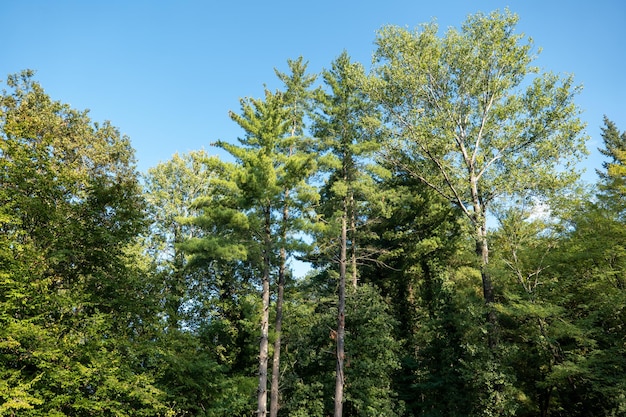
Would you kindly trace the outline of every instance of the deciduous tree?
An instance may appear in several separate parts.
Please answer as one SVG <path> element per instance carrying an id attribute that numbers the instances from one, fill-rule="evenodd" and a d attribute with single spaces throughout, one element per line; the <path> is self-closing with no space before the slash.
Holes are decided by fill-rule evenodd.
<path id="1" fill-rule="evenodd" d="M 585 150 L 583 128 L 574 98 L 580 89 L 574 85 L 573 77 L 542 72 L 532 65 L 533 58 L 532 41 L 516 33 L 517 16 L 507 11 L 471 15 L 459 30 L 451 28 L 440 38 L 436 24 L 428 24 L 413 32 L 402 28 L 388 26 L 379 31 L 371 89 L 372 99 L 383 107 L 389 124 L 395 132 L 397 138 L 387 146 L 387 156 L 409 174 L 427 184 L 462 210 L 471 224 L 481 271 L 484 299 L 489 309 L 489 343 L 494 349 L 497 345 L 496 316 L 492 306 L 495 301 L 494 287 L 488 269 L 489 255 L 487 218 L 491 204 L 497 199 L 515 195 L 524 197 L 543 196 L 566 189 L 577 177 L 574 164 Z"/>
<path id="2" fill-rule="evenodd" d="M 0 215 L 2 234 L 0 297 L 0 372 L 2 376 L 2 413 L 12 415 L 156 415 L 166 412 L 163 393 L 153 385 L 154 375 L 150 369 L 141 368 L 139 353 L 149 346 L 149 337 L 153 335 L 155 291 L 138 266 L 142 259 L 132 249 L 133 241 L 144 228 L 143 203 L 129 139 L 108 123 L 92 123 L 86 111 L 78 111 L 50 98 L 28 72 L 8 78 L 9 91 L 0 96 Z"/>

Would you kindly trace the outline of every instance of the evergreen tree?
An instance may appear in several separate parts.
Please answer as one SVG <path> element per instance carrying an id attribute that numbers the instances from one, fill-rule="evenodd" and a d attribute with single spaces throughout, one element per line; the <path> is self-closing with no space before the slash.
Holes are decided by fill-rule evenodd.
<path id="1" fill-rule="evenodd" d="M 379 138 L 376 134 L 377 125 L 375 108 L 367 101 L 360 88 L 364 75 L 362 66 L 351 62 L 348 54 L 344 52 L 333 63 L 331 69 L 323 72 L 323 78 L 329 89 L 328 93 L 320 94 L 319 103 L 320 110 L 313 127 L 314 133 L 319 142 L 318 148 L 321 155 L 320 162 L 329 175 L 323 191 L 323 205 L 320 210 L 324 217 L 318 228 L 321 237 L 316 243 L 321 255 L 331 256 L 332 262 L 338 263 L 339 275 L 338 291 L 337 350 L 335 407 L 334 416 L 341 417 L 344 391 L 345 333 L 345 313 L 346 281 L 348 270 L 351 274 L 352 287 L 356 288 L 358 278 L 357 257 L 369 255 L 358 247 L 358 230 L 367 217 L 365 205 L 375 200 L 376 190 L 372 165 L 368 165 L 368 160 L 380 146 Z"/>
<path id="2" fill-rule="evenodd" d="M 160 368 L 159 386 L 168 393 L 168 400 L 175 405 L 177 413 L 201 416 L 226 416 L 245 415 L 251 407 L 250 397 L 254 389 L 254 380 L 249 376 L 253 367 L 254 355 L 250 343 L 253 336 L 254 304 L 250 299 L 253 290 L 241 261 L 246 259 L 247 251 L 241 242 L 247 229 L 247 222 L 237 205 L 233 206 L 231 190 L 224 186 L 232 172 L 229 166 L 201 150 L 180 156 L 176 154 L 172 159 L 149 170 L 145 180 L 145 190 L 152 222 L 146 244 L 148 253 L 152 256 L 156 276 L 160 278 L 164 331 L 158 335 L 160 355 L 153 359 Z"/>
<path id="3" fill-rule="evenodd" d="M 345 374 L 346 388 L 342 410 L 345 416 L 391 416 L 402 415 L 402 408 L 393 391 L 390 376 L 399 366 L 398 352 L 399 344 L 394 338 L 395 321 L 389 312 L 388 303 L 372 285 L 364 284 L 355 289 L 349 287 L 346 296 L 346 310 L 353 313 L 345 317 L 347 326 Z M 297 306 L 298 311 L 286 316 L 286 324 L 290 331 L 286 335 L 289 351 L 284 360 L 290 364 L 285 377 L 284 402 L 282 409 L 288 416 L 311 416 L 320 417 L 331 415 L 334 409 L 335 376 L 333 370 L 336 360 L 336 331 L 337 305 L 334 299 L 334 289 L 329 290 L 323 281 L 309 281 L 299 288 L 302 296 Z"/>
<path id="4" fill-rule="evenodd" d="M 280 246 L 279 251 L 276 304 L 276 315 L 274 331 L 274 344 L 272 366 L 271 395 L 270 402 L 270 417 L 276 417 L 279 409 L 280 366 L 284 294 L 287 271 L 288 255 L 296 250 L 298 245 L 294 246 L 293 233 L 303 229 L 297 224 L 304 222 L 311 205 L 317 198 L 317 194 L 312 187 L 308 187 L 305 181 L 292 184 L 285 183 L 282 192 L 282 215 L 278 221 Z M 278 77 L 285 85 L 285 90 L 282 96 L 289 123 L 289 140 L 285 141 L 282 151 L 288 157 L 305 157 L 311 154 L 307 138 L 304 136 L 305 130 L 305 119 L 309 117 L 312 111 L 312 105 L 313 93 L 310 88 L 316 77 L 306 74 L 307 65 L 301 57 L 296 60 L 288 60 L 290 74 L 275 71 Z M 309 172 L 303 172 L 304 178 L 313 171 L 308 167 Z"/>
<path id="5" fill-rule="evenodd" d="M 291 120 L 288 116 L 289 108 L 285 106 L 283 94 L 266 91 L 265 99 L 245 99 L 241 101 L 242 114 L 231 113 L 231 118 L 243 128 L 246 133 L 245 138 L 239 139 L 241 146 L 219 141 L 216 146 L 222 147 L 233 155 L 240 165 L 233 180 L 240 193 L 239 207 L 247 216 L 251 231 L 247 245 L 258 255 L 258 269 L 260 273 L 261 289 L 261 333 L 259 351 L 259 361 L 258 416 L 265 416 L 267 412 L 267 393 L 269 328 L 270 283 L 276 263 L 276 254 L 283 246 L 277 216 L 284 216 L 284 208 L 289 204 L 285 197 L 285 190 L 294 190 L 294 194 L 298 196 L 297 188 L 307 189 L 303 183 L 314 167 L 312 156 L 301 153 L 285 154 L 285 150 L 296 149 L 297 137 L 290 136 Z"/>
<path id="6" fill-rule="evenodd" d="M 481 334 L 483 329 L 476 313 L 482 311 L 477 287 L 468 278 L 475 277 L 469 250 L 460 218 L 461 213 L 447 201 L 426 186 L 397 168 L 391 167 L 394 171 L 393 176 L 382 183 L 381 187 L 386 190 L 385 198 L 387 215 L 373 226 L 373 234 L 377 239 L 366 244 L 381 247 L 379 261 L 362 269 L 362 280 L 378 286 L 398 324 L 393 337 L 401 343 L 401 368 L 393 376 L 393 390 L 405 407 L 404 415 L 461 416 L 471 415 L 477 392 L 472 379 L 476 373 L 468 367 L 476 357 L 476 333 Z"/>
<path id="7" fill-rule="evenodd" d="M 626 191 L 626 131 L 620 132 L 615 124 L 605 116 L 602 131 L 602 136 L 604 143 L 604 148 L 599 150 L 608 160 L 602 163 L 603 170 L 596 170 L 601 180 L 600 187 L 600 199 L 618 215 L 623 216 L 626 209 L 626 203 L 625 199 Z"/>

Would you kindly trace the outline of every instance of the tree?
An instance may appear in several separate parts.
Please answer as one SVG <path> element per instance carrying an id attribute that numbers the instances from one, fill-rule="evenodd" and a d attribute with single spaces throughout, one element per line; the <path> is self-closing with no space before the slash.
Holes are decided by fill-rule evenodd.
<path id="1" fill-rule="evenodd" d="M 467 270 L 468 249 L 459 210 L 418 180 L 398 170 L 394 170 L 392 177 L 385 180 L 380 186 L 387 191 L 385 196 L 387 216 L 380 216 L 380 221 L 373 225 L 375 240 L 366 244 L 381 247 L 380 261 L 361 269 L 361 281 L 378 287 L 397 323 L 393 338 L 401 344 L 401 369 L 392 375 L 394 393 L 404 404 L 404 415 L 455 416 L 471 415 L 477 396 L 469 367 L 476 358 L 471 351 L 476 342 L 472 337 L 472 326 L 480 325 L 473 313 L 481 302 L 476 295 L 476 285 L 468 285 Z"/>
<path id="2" fill-rule="evenodd" d="M 177 413 L 201 416 L 231 416 L 244 415 L 251 407 L 250 395 L 254 388 L 254 380 L 249 376 L 255 360 L 254 352 L 249 348 L 254 324 L 253 303 L 251 296 L 254 292 L 247 276 L 251 273 L 243 266 L 248 252 L 241 242 L 248 229 L 247 220 L 234 201 L 233 191 L 226 186 L 234 168 L 203 151 L 196 151 L 181 155 L 175 154 L 171 159 L 150 169 L 144 179 L 145 192 L 151 224 L 144 248 L 151 258 L 155 275 L 159 280 L 164 330 L 156 335 L 161 353 L 152 360 L 160 370 L 157 382 L 168 395 L 168 402 L 175 404 Z"/>
<path id="3" fill-rule="evenodd" d="M 181 244 L 186 241 L 195 237 L 200 237 L 202 229 L 184 220 L 197 214 L 193 206 L 196 199 L 209 194 L 209 186 L 212 174 L 206 151 L 196 151 L 181 155 L 175 154 L 170 161 L 164 162 L 150 169 L 144 177 L 145 198 L 149 205 L 148 211 L 152 222 L 147 244 L 149 253 L 156 264 L 157 273 L 163 278 L 164 297 L 163 304 L 170 332 L 180 330 L 181 324 L 181 307 L 190 300 L 189 289 L 192 285 L 193 276 L 188 276 L 189 270 Z"/>
<path id="4" fill-rule="evenodd" d="M 498 308 L 500 316 L 502 340 L 508 355 L 501 360 L 510 366 L 508 372 L 515 381 L 512 395 L 521 399 L 516 406 L 516 415 L 535 415 L 548 416 L 553 406 L 554 396 L 566 381 L 553 381 L 550 375 L 563 364 L 565 358 L 558 339 L 572 335 L 572 326 L 566 321 L 562 307 L 547 295 L 545 288 L 552 288 L 555 283 L 553 276 L 556 263 L 553 253 L 560 243 L 554 220 L 548 222 L 548 216 L 539 215 L 535 207 L 508 207 L 498 214 L 499 228 L 492 234 L 493 252 L 492 272 L 500 283 L 502 295 Z"/>
<path id="5" fill-rule="evenodd" d="M 298 227 L 294 223 L 298 221 L 302 222 L 306 212 L 312 202 L 316 200 L 317 194 L 302 181 L 298 184 L 286 184 L 282 191 L 283 195 L 282 216 L 279 221 L 279 236 L 280 241 L 276 304 L 276 315 L 274 331 L 275 336 L 272 365 L 272 374 L 270 400 L 270 417 L 276 417 L 279 409 L 280 365 L 283 312 L 284 292 L 287 271 L 288 253 L 293 253 L 292 234 Z M 310 151 L 304 134 L 305 128 L 305 118 L 311 115 L 313 94 L 310 89 L 317 76 L 306 74 L 307 65 L 300 56 L 297 60 L 287 60 L 291 73 L 287 74 L 275 70 L 277 76 L 285 85 L 283 100 L 287 113 L 289 124 L 289 140 L 285 142 L 286 149 L 281 150 L 289 157 L 297 156 L 306 158 Z M 303 172 L 305 177 L 311 172 Z M 297 192 L 296 199 L 292 194 Z M 293 190 L 294 185 L 299 188 Z M 300 218 L 294 218 L 294 214 Z"/>
<path id="6" fill-rule="evenodd" d="M 580 88 L 573 86 L 573 78 L 542 72 L 532 65 L 532 41 L 514 32 L 518 17 L 507 11 L 470 16 L 460 30 L 452 28 L 441 38 L 437 36 L 437 25 L 429 24 L 414 32 L 388 25 L 379 32 L 377 40 L 376 63 L 370 88 L 372 99 L 383 107 L 388 122 L 395 132 L 396 138 L 386 149 L 387 157 L 412 176 L 422 181 L 461 209 L 471 224 L 480 267 L 484 298 L 489 312 L 489 344 L 493 350 L 497 345 L 497 322 L 493 305 L 496 300 L 488 267 L 489 257 L 487 218 L 492 202 L 517 195 L 523 198 L 547 196 L 563 190 L 577 178 L 573 165 L 584 151 L 583 125 L 578 117 L 579 111 L 573 100 Z"/>
<path id="7" fill-rule="evenodd" d="M 617 215 L 623 216 L 626 208 L 626 202 L 624 200 L 626 193 L 626 131 L 620 132 L 615 124 L 605 116 L 604 119 L 604 127 L 602 127 L 602 136 L 604 143 L 604 148 L 598 150 L 609 160 L 602 162 L 603 171 L 597 170 L 599 176 L 601 181 L 600 186 L 601 193 L 600 200 L 613 209 Z"/>
<path id="8" fill-rule="evenodd" d="M 623 277 L 626 266 L 624 227 L 607 195 L 599 195 L 595 202 L 590 194 L 570 195 L 568 210 L 541 216 L 532 208 L 508 208 L 500 220 L 500 227 L 494 234 L 494 274 L 501 283 L 503 295 L 499 307 L 503 338 L 508 354 L 504 359 L 514 371 L 516 396 L 521 399 L 516 415 L 533 415 L 550 416 L 621 415 L 626 409 L 625 386 L 621 377 L 626 363 L 617 352 L 623 343 L 623 327 L 625 298 Z"/>
<path id="9" fill-rule="evenodd" d="M 133 248 L 133 241 L 144 229 L 143 205 L 130 142 L 108 123 L 92 123 L 86 111 L 78 111 L 50 98 L 39 84 L 32 80 L 32 71 L 8 77 L 9 91 L 0 96 L 0 211 L 2 234 L 0 298 L 0 361 L 2 413 L 12 415 L 158 415 L 167 413 L 162 392 L 155 387 L 153 370 L 143 366 L 140 358 L 154 333 L 156 296 L 152 282 L 143 275 L 142 259 Z"/>
<path id="10" fill-rule="evenodd" d="M 626 369 L 626 361 L 621 353 L 626 335 L 624 329 L 626 305 L 626 296 L 623 278 L 626 268 L 624 224 L 616 221 L 612 212 L 587 203 L 580 206 L 575 216 L 570 221 L 568 230 L 562 234 L 559 244 L 548 254 L 547 263 L 551 267 L 542 272 L 544 284 L 536 289 L 539 308 L 530 311 L 534 316 L 547 322 L 545 327 L 547 335 L 539 341 L 550 347 L 547 363 L 539 368 L 544 375 L 534 384 L 537 389 L 549 390 L 548 400 L 540 408 L 547 415 L 580 416 L 596 415 L 603 416 L 623 415 L 626 410 L 626 385 L 622 376 Z M 524 334 L 521 328 L 517 333 Z M 525 337 L 524 346 L 528 343 Z"/>
<path id="11" fill-rule="evenodd" d="M 283 94 L 266 91 L 264 99 L 241 99 L 242 114 L 230 113 L 231 118 L 243 128 L 247 137 L 239 139 L 241 146 L 219 141 L 216 145 L 223 148 L 232 154 L 240 165 L 233 180 L 240 193 L 240 209 L 247 215 L 251 233 L 247 244 L 256 247 L 252 250 L 259 254 L 259 267 L 261 278 L 261 333 L 259 349 L 259 361 L 258 416 L 265 416 L 267 412 L 267 393 L 269 329 L 270 283 L 272 272 L 274 268 L 276 251 L 285 245 L 280 238 L 282 234 L 277 229 L 280 222 L 276 220 L 276 215 L 284 217 L 284 208 L 290 204 L 286 198 L 285 190 L 295 190 L 302 186 L 314 166 L 312 156 L 300 153 L 285 153 L 285 150 L 294 149 L 298 138 L 289 135 L 292 121 L 289 117 L 289 108 L 285 106 Z"/>
<path id="12" fill-rule="evenodd" d="M 336 364 L 336 334 L 332 328 L 336 325 L 337 309 L 335 290 L 326 286 L 325 280 L 310 279 L 297 287 L 301 294 L 300 298 L 292 301 L 292 310 L 298 310 L 286 318 L 286 324 L 289 330 L 286 336 L 289 348 L 285 361 L 290 364 L 285 377 L 285 400 L 283 405 L 286 415 L 299 417 L 304 416 L 320 417 L 332 415 L 335 405 L 334 395 L 336 378 L 333 369 Z M 349 331 L 346 341 L 347 360 L 345 370 L 346 386 L 343 411 L 347 416 L 389 416 L 402 415 L 402 406 L 398 401 L 391 385 L 391 376 L 399 367 L 398 353 L 399 343 L 394 337 L 395 320 L 390 313 L 388 303 L 372 285 L 364 284 L 346 293 L 346 310 L 351 312 L 346 318 L 346 327 Z"/>
<path id="13" fill-rule="evenodd" d="M 331 69 L 323 72 L 323 78 L 330 92 L 319 95 L 319 104 L 320 110 L 313 127 L 314 135 L 319 138 L 318 148 L 321 156 L 321 163 L 329 176 L 324 186 L 325 206 L 321 210 L 325 215 L 323 222 L 319 224 L 320 230 L 330 242 L 338 241 L 335 233 L 339 232 L 338 244 L 331 243 L 326 249 L 322 240 L 317 241 L 317 246 L 333 254 L 338 252 L 338 256 L 331 256 L 338 263 L 339 275 L 338 291 L 337 350 L 335 404 L 334 416 L 338 417 L 342 415 L 344 382 L 345 341 L 345 297 L 347 273 L 350 269 L 353 289 L 357 287 L 357 259 L 360 255 L 367 256 L 358 246 L 358 229 L 366 215 L 364 205 L 374 201 L 376 192 L 373 169 L 373 165 L 368 165 L 368 160 L 380 146 L 379 138 L 376 134 L 377 125 L 375 108 L 362 93 L 359 84 L 364 79 L 364 72 L 361 64 L 353 63 L 345 51 L 332 64 Z M 351 260 L 347 261 L 349 251 Z"/>

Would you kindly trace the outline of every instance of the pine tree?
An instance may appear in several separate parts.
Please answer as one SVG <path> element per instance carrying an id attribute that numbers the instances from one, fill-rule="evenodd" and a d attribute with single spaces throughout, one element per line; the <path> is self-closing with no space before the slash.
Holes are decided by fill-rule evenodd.
<path id="1" fill-rule="evenodd" d="M 272 372 L 270 404 L 270 417 L 276 417 L 279 409 L 280 366 L 283 314 L 284 292 L 287 271 L 288 253 L 293 252 L 293 246 L 290 242 L 294 229 L 298 229 L 296 222 L 302 222 L 306 216 L 311 204 L 317 199 L 317 193 L 304 181 L 298 181 L 291 184 L 285 184 L 282 193 L 282 216 L 279 221 L 279 237 L 280 241 L 276 304 L 276 315 L 274 331 L 275 337 L 272 364 Z M 310 88 L 315 80 L 315 76 L 306 74 L 307 64 L 301 57 L 296 60 L 288 60 L 290 74 L 275 71 L 277 76 L 284 84 L 283 100 L 289 122 L 289 140 L 285 141 L 282 151 L 289 159 L 294 157 L 305 158 L 311 154 L 307 138 L 304 136 L 305 130 L 305 119 L 311 115 L 313 94 Z M 312 164 L 306 167 L 308 172 L 303 172 L 298 176 L 300 180 L 305 179 L 312 172 Z"/>
<path id="2" fill-rule="evenodd" d="M 160 370 L 158 384 L 168 395 L 168 401 L 176 406 L 176 413 L 212 416 L 229 416 L 245 414 L 251 407 L 251 394 L 254 390 L 254 379 L 249 376 L 255 360 L 255 353 L 251 351 L 249 342 L 253 335 L 250 295 L 254 292 L 246 276 L 250 274 L 245 264 L 248 253 L 242 242 L 248 230 L 247 218 L 239 209 L 236 193 L 226 185 L 235 168 L 201 150 L 182 155 L 175 154 L 171 159 L 149 170 L 144 180 L 146 197 L 151 223 L 143 249 L 152 257 L 153 274 L 158 278 L 161 297 L 160 316 L 164 319 L 162 332 L 157 335 L 160 354 L 151 359 Z"/>
<path id="3" fill-rule="evenodd" d="M 600 187 L 600 198 L 607 206 L 612 208 L 617 215 L 623 216 L 626 209 L 626 131 L 620 132 L 615 124 L 605 116 L 604 119 L 604 127 L 602 127 L 602 136 L 604 143 L 604 148 L 599 150 L 608 160 L 602 163 L 603 170 L 596 170 L 601 180 Z"/>
<path id="4" fill-rule="evenodd" d="M 375 151 L 381 146 L 375 108 L 361 92 L 360 85 L 364 78 L 364 72 L 361 65 L 351 62 L 348 54 L 344 52 L 332 64 L 331 69 L 323 72 L 323 78 L 329 91 L 319 95 L 319 113 L 312 128 L 317 139 L 321 165 L 328 175 L 323 191 L 324 204 L 320 210 L 324 217 L 318 225 L 320 235 L 317 243 L 320 259 L 329 258 L 338 264 L 338 312 L 336 338 L 337 346 L 335 405 L 334 416 L 340 417 L 342 413 L 345 379 L 345 306 L 347 273 L 351 274 L 352 287 L 357 288 L 358 274 L 357 261 L 361 258 L 369 258 L 370 254 L 358 246 L 359 233 L 367 219 L 367 205 L 376 199 L 375 166 L 370 163 Z"/>
<path id="5" fill-rule="evenodd" d="M 284 218 L 284 207 L 289 204 L 285 197 L 285 190 L 294 190 L 302 185 L 314 167 L 312 156 L 300 153 L 285 154 L 285 150 L 295 149 L 298 138 L 290 135 L 292 122 L 289 116 L 289 109 L 285 104 L 283 94 L 266 91 L 264 99 L 242 99 L 242 114 L 231 113 L 231 118 L 245 130 L 247 136 L 239 139 L 241 146 L 220 141 L 216 145 L 225 149 L 235 157 L 239 164 L 239 168 L 233 180 L 240 191 L 240 209 L 248 216 L 250 228 L 250 244 L 257 248 L 253 250 L 258 253 L 261 288 L 261 332 L 259 350 L 259 359 L 258 416 L 267 416 L 267 395 L 269 328 L 270 283 L 275 266 L 276 253 L 282 246 L 279 218 Z"/>

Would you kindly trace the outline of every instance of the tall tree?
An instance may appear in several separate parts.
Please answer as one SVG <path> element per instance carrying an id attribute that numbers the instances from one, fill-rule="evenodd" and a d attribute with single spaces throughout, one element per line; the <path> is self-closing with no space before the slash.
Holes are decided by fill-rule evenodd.
<path id="1" fill-rule="evenodd" d="M 517 249 L 518 259 L 523 259 L 521 266 L 531 266 L 522 277 L 530 277 L 522 292 L 514 293 L 509 286 L 509 301 L 504 309 L 509 323 L 512 317 L 517 324 L 508 338 L 517 343 L 512 360 L 517 373 L 518 386 L 529 400 L 520 411 L 519 415 L 607 416 L 622 415 L 626 409 L 626 384 L 622 376 L 626 369 L 626 360 L 622 354 L 626 319 L 626 295 L 623 279 L 626 267 L 624 224 L 615 220 L 614 212 L 584 201 L 578 209 L 549 251 L 532 245 Z M 540 241 L 546 239 L 545 231 L 532 240 Z M 534 286 L 537 272 L 539 285 Z"/>
<path id="2" fill-rule="evenodd" d="M 299 311 L 286 317 L 287 330 L 286 335 L 289 349 L 285 357 L 288 367 L 285 378 L 285 397 L 283 408 L 288 416 L 301 416 L 322 417 L 332 415 L 334 409 L 335 373 L 332 366 L 337 364 L 334 353 L 336 341 L 333 333 L 328 331 L 336 325 L 337 307 L 335 289 L 328 286 L 325 280 L 312 279 L 299 282 L 297 286 L 303 298 L 290 300 Z M 343 415 L 358 416 L 391 416 L 401 415 L 402 406 L 398 401 L 391 384 L 391 376 L 399 367 L 398 354 L 399 342 L 393 337 L 395 321 L 389 311 L 390 305 L 375 287 L 365 283 L 346 293 L 346 309 L 351 312 L 346 318 L 346 325 L 353 337 L 346 339 L 347 358 L 345 370 L 350 389 L 345 390 Z"/>
<path id="3" fill-rule="evenodd" d="M 467 264 L 467 247 L 459 211 L 425 185 L 401 171 L 396 171 L 392 177 L 383 182 L 382 187 L 387 191 L 385 195 L 387 215 L 374 225 L 374 240 L 368 244 L 382 248 L 379 262 L 362 269 L 362 281 L 377 286 L 387 301 L 398 324 L 394 330 L 394 338 L 402 344 L 401 354 L 402 368 L 391 376 L 394 383 L 394 392 L 404 403 L 404 415 L 461 416 L 471 415 L 472 405 L 476 397 L 469 369 L 471 355 L 466 347 L 475 343 L 469 330 L 476 320 L 470 312 L 483 302 L 476 296 L 476 285 L 467 285 L 467 279 L 458 279 L 456 271 Z"/>
<path id="4" fill-rule="evenodd" d="M 151 223 L 145 246 L 152 260 L 162 299 L 160 306 L 164 329 L 158 336 L 160 354 L 152 359 L 160 371 L 157 382 L 168 395 L 168 401 L 175 405 L 178 414 L 216 416 L 235 416 L 247 413 L 251 407 L 251 394 L 256 384 L 250 374 L 256 359 L 249 342 L 253 335 L 250 295 L 253 291 L 247 278 L 250 272 L 246 265 L 247 251 L 242 242 L 247 230 L 247 220 L 240 210 L 236 196 L 229 184 L 229 177 L 236 170 L 230 165 L 210 156 L 204 151 L 196 151 L 181 155 L 176 154 L 169 160 L 150 169 L 144 179 L 144 187 Z"/>
<path id="5" fill-rule="evenodd" d="M 472 226 L 481 273 L 484 300 L 488 308 L 489 344 L 494 349 L 497 344 L 497 321 L 493 305 L 495 301 L 494 286 L 488 269 L 489 257 L 487 218 L 490 207 L 495 200 L 513 195 L 524 197 L 545 196 L 564 189 L 576 179 L 577 175 L 573 165 L 584 151 L 583 125 L 578 117 L 579 111 L 573 100 L 580 88 L 575 87 L 571 76 L 562 77 L 551 73 L 542 73 L 533 65 L 532 42 L 514 31 L 519 17 L 508 11 L 471 15 L 459 30 L 451 27 L 441 39 L 436 24 L 429 24 L 414 32 L 391 26 L 381 29 L 377 39 L 376 63 L 371 88 L 372 98 L 384 108 L 389 124 L 394 128 L 397 139 L 387 147 L 387 157 L 412 176 L 421 180 L 461 209 Z"/>
<path id="6" fill-rule="evenodd" d="M 345 305 L 347 272 L 351 273 L 352 286 L 356 289 L 358 280 L 357 261 L 359 255 L 366 256 L 365 252 L 358 254 L 358 228 L 366 216 L 365 204 L 374 200 L 376 189 L 374 178 L 374 166 L 369 164 L 374 153 L 381 145 L 376 130 L 378 126 L 375 108 L 363 95 L 360 85 L 364 78 L 364 70 L 360 64 L 352 62 L 345 51 L 332 64 L 331 69 L 323 72 L 323 78 L 328 88 L 327 92 L 319 95 L 319 113 L 312 128 L 319 142 L 320 162 L 328 173 L 328 179 L 324 187 L 326 205 L 320 209 L 325 215 L 320 230 L 330 242 L 339 242 L 324 249 L 323 239 L 318 241 L 318 247 L 336 254 L 334 261 L 338 263 L 339 274 L 338 291 L 338 310 L 336 342 L 337 361 L 336 366 L 335 416 L 340 417 L 342 413 L 345 379 L 344 375 L 345 349 Z"/>
<path id="7" fill-rule="evenodd" d="M 312 156 L 299 153 L 289 154 L 284 152 L 297 138 L 290 135 L 291 121 L 288 115 L 290 109 L 284 105 L 283 94 L 266 91 L 264 99 L 241 99 L 242 114 L 230 113 L 231 118 L 245 130 L 247 136 L 239 139 L 241 146 L 220 141 L 215 144 L 232 154 L 241 166 L 234 180 L 241 193 L 240 208 L 248 215 L 251 233 L 249 243 L 258 247 L 261 288 L 261 331 L 259 349 L 259 359 L 258 416 L 267 416 L 267 392 L 269 331 L 270 283 L 275 266 L 276 253 L 282 246 L 277 216 L 282 217 L 285 204 L 285 190 L 294 190 L 302 183 L 312 169 Z"/>
<path id="8" fill-rule="evenodd" d="M 279 221 L 279 236 L 280 241 L 276 304 L 276 314 L 274 331 L 275 335 L 272 364 L 272 374 L 270 398 L 270 417 L 277 417 L 279 408 L 280 366 L 282 331 L 284 292 L 287 271 L 288 253 L 290 249 L 289 241 L 294 228 L 294 211 L 297 216 L 304 217 L 303 213 L 307 208 L 307 204 L 315 200 L 316 193 L 301 180 L 300 183 L 284 184 L 282 203 L 282 216 Z M 297 155 L 302 158 L 311 153 L 305 135 L 305 119 L 311 115 L 313 94 L 311 87 L 317 76 L 306 74 L 308 64 L 300 57 L 296 60 L 288 60 L 289 74 L 275 70 L 277 76 L 284 84 L 283 102 L 286 109 L 289 123 L 289 140 L 285 141 L 283 152 L 288 158 Z M 293 190 L 294 185 L 299 188 Z M 305 177 L 308 172 L 303 172 Z"/>
<path id="9" fill-rule="evenodd" d="M 0 373 L 2 377 L 2 414 L 53 415 L 128 415 L 132 413 L 155 415 L 166 411 L 163 395 L 153 384 L 153 374 L 138 359 L 149 346 L 156 315 L 154 285 L 142 272 L 140 256 L 130 248 L 144 226 L 143 205 L 130 142 L 108 123 L 93 124 L 86 113 L 51 99 L 27 71 L 8 78 L 9 91 L 0 96 L 0 175 L 2 231 L 0 318 Z"/>

